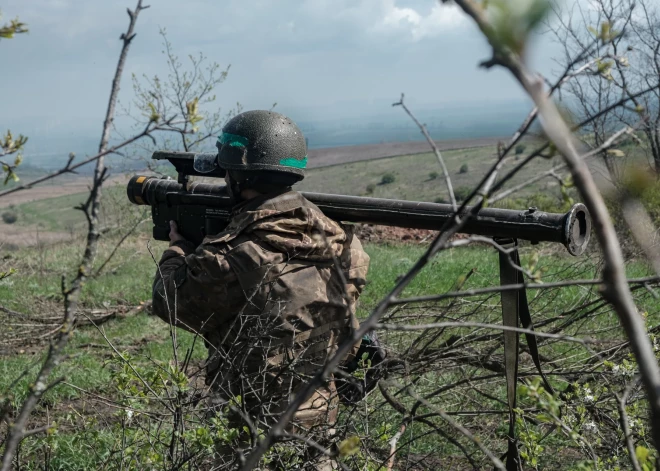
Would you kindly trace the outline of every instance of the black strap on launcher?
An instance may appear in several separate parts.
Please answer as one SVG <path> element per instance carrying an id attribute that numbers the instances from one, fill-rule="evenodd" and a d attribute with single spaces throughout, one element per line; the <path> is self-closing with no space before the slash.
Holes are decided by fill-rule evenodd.
<path id="1" fill-rule="evenodd" d="M 506 471 L 518 471 L 522 470 L 515 430 L 516 389 L 518 374 L 519 348 L 519 333 L 505 330 L 503 334 L 504 338 L 504 349 L 505 371 L 507 386 L 507 395 L 509 412 L 508 450 L 502 459 L 506 458 Z M 534 330 L 527 300 L 525 287 L 519 290 L 501 291 L 501 298 L 503 326 L 516 328 L 520 325 L 527 330 Z M 510 252 L 506 253 L 499 251 L 500 282 L 501 286 L 525 283 L 520 267 L 517 239 L 500 239 L 496 241 Z M 553 390 L 542 371 L 539 356 L 536 335 L 527 332 L 525 336 L 531 357 L 548 391 L 553 394 Z"/>

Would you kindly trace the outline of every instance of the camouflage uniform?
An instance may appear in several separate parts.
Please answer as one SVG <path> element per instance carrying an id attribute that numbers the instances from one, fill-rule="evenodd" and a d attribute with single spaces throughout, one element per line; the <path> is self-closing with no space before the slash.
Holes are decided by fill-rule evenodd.
<path id="1" fill-rule="evenodd" d="M 359 325 L 355 315 L 357 300 L 365 282 L 370 259 L 351 230 L 324 216 L 318 208 L 295 191 L 289 190 L 252 199 L 235 208 L 230 223 L 223 232 L 209 237 L 197 248 L 186 242 L 176 243 L 163 253 L 154 284 L 153 297 L 153 312 L 169 323 L 203 335 L 208 345 L 207 381 L 218 396 L 225 398 L 241 396 L 245 413 L 262 425 L 272 425 L 306 379 L 313 375 L 336 350 L 338 344 Z M 297 412 L 294 421 L 296 432 L 335 423 L 337 402 L 335 386 L 332 380 L 318 390 Z"/>

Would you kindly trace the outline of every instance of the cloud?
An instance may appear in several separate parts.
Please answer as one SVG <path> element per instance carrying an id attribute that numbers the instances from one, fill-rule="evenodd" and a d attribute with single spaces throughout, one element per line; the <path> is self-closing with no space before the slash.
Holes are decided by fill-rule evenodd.
<path id="1" fill-rule="evenodd" d="M 408 7 L 398 7 L 394 0 L 382 0 L 384 12 L 380 20 L 373 28 L 373 32 L 402 32 L 415 42 L 428 38 L 436 37 L 444 33 L 460 29 L 466 25 L 467 21 L 465 16 L 456 5 L 435 3 L 428 14 L 424 15 L 420 13 L 416 9 Z"/>
<path id="2" fill-rule="evenodd" d="M 269 107 L 275 100 L 282 106 L 311 106 L 321 111 L 332 103 L 383 99 L 383 110 L 391 111 L 388 103 L 405 91 L 412 101 L 416 95 L 422 102 L 473 101 L 495 94 L 502 99 L 519 95 L 512 80 L 503 73 L 478 71 L 475 65 L 489 53 L 487 44 L 457 7 L 430 0 L 235 0 L 144 0 L 152 6 L 140 15 L 136 31 L 137 36 L 131 47 L 122 84 L 121 100 L 127 103 L 131 99 L 130 73 L 166 76 L 167 70 L 158 33 L 159 27 L 166 27 L 169 39 L 184 65 L 188 66 L 187 55 L 202 52 L 212 61 L 232 66 L 227 80 L 218 90 L 218 106 L 228 107 L 239 101 L 247 107 Z M 46 113 L 74 118 L 82 123 L 104 114 L 108 90 L 121 45 L 118 37 L 127 27 L 126 7 L 134 8 L 137 0 L 4 0 L 1 5 L 6 18 L 18 16 L 30 26 L 30 35 L 0 44 L 0 51 L 7 63 L 21 63 L 21 74 L 7 74 L 0 89 L 0 98 L 7 115 L 42 116 Z"/>

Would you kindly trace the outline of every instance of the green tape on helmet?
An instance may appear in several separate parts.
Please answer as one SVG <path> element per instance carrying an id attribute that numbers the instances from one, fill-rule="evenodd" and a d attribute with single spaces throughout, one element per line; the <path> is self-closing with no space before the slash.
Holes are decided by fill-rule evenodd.
<path id="1" fill-rule="evenodd" d="M 249 142 L 247 138 L 238 135 L 227 133 L 223 133 L 219 138 L 220 144 L 227 144 L 232 147 L 247 147 Z"/>
<path id="2" fill-rule="evenodd" d="M 300 160 L 293 158 L 288 158 L 282 159 L 279 161 L 280 165 L 297 168 L 303 169 L 306 168 L 308 160 L 307 156 L 306 155 L 304 159 Z"/>

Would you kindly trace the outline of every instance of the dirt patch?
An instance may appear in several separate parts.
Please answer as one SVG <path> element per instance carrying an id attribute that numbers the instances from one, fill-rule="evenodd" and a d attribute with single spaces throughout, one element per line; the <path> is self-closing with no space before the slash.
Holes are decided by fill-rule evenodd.
<path id="1" fill-rule="evenodd" d="M 21 247 L 26 247 L 42 245 L 50 245 L 54 243 L 72 240 L 73 238 L 72 234 L 68 232 L 49 232 L 39 231 L 36 226 L 21 226 L 14 224 L 6 224 L 0 221 L 0 251 L 11 250 Z"/>
<path id="2" fill-rule="evenodd" d="M 438 231 L 433 231 L 421 229 L 415 229 L 387 226 L 364 224 L 356 224 L 356 234 L 362 242 L 382 243 L 391 242 L 423 243 L 432 240 Z"/>
<path id="3" fill-rule="evenodd" d="M 437 236 L 438 231 L 387 226 L 366 224 L 357 224 L 355 233 L 362 242 L 381 243 L 401 243 L 424 244 L 429 243 Z M 468 234 L 456 234 L 451 240 L 468 238 Z"/>

